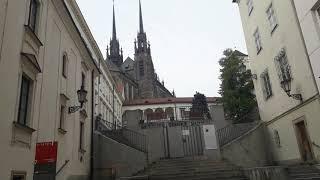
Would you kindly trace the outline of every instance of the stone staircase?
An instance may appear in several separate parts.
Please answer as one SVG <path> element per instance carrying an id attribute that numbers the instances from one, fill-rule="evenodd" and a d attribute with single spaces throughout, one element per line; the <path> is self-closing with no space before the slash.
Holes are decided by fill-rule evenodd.
<path id="1" fill-rule="evenodd" d="M 313 165 L 303 164 L 305 165 L 300 165 L 290 166 L 288 167 L 288 171 L 290 178 L 290 180 L 320 180 L 320 169 L 316 168 L 317 167 Z"/>
<path id="2" fill-rule="evenodd" d="M 227 162 L 221 161 L 213 161 L 204 159 L 200 157 L 201 158 L 186 158 L 166 160 L 162 160 L 157 162 L 152 165 L 143 173 L 135 177 L 125 178 L 119 178 L 122 180 L 136 179 L 161 180 L 248 180 L 241 169 Z"/>

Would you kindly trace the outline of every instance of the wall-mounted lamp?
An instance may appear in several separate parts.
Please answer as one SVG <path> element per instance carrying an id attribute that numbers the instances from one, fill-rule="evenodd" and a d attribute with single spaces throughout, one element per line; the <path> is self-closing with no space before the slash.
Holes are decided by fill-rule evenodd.
<path id="1" fill-rule="evenodd" d="M 87 91 L 85 90 L 83 84 L 80 89 L 80 90 L 77 91 L 78 99 L 78 100 L 80 104 L 80 106 L 75 106 L 69 107 L 69 114 L 75 113 L 76 112 L 82 108 L 84 103 L 87 102 L 87 98 L 86 100 L 87 95 Z"/>
<path id="2" fill-rule="evenodd" d="M 285 79 L 281 81 L 281 86 L 284 91 L 285 91 L 288 96 L 294 99 L 302 101 L 303 99 L 302 100 L 302 95 L 300 94 L 291 94 L 291 81 L 292 81 L 290 77 L 290 79 L 288 78 L 283 78 Z"/>

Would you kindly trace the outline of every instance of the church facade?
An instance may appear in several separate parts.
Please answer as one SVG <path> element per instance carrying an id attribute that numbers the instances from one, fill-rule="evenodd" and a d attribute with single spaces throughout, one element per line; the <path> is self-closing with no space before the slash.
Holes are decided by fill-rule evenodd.
<path id="1" fill-rule="evenodd" d="M 113 6 L 113 31 L 111 40 L 109 45 L 107 49 L 107 54 L 106 61 L 109 66 L 110 70 L 115 81 L 116 81 L 118 90 L 123 92 L 126 101 L 131 101 L 136 99 L 159 98 L 174 97 L 174 92 L 170 92 L 159 79 L 155 72 L 151 54 L 151 49 L 149 41 L 148 43 L 146 32 L 144 31 L 142 13 L 141 4 L 139 1 L 139 31 L 136 39 L 134 42 L 134 50 L 135 48 L 134 60 L 129 57 L 123 62 L 123 51 L 117 38 L 116 28 L 115 13 Z"/>

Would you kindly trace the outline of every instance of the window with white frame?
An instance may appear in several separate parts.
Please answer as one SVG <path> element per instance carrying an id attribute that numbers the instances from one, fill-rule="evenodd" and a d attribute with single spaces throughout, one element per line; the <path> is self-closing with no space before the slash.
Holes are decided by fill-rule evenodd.
<path id="1" fill-rule="evenodd" d="M 248 13 L 249 15 L 250 16 L 253 10 L 253 6 L 254 8 L 253 4 L 253 0 L 247 0 Z"/>
<path id="2" fill-rule="evenodd" d="M 273 4 L 271 4 L 268 8 L 266 12 L 267 13 L 267 17 L 270 25 L 271 31 L 272 32 L 276 29 L 277 25 L 278 25 L 275 12 L 273 6 Z"/>
<path id="3" fill-rule="evenodd" d="M 254 33 L 254 39 L 256 47 L 257 53 L 258 53 L 262 50 L 262 46 L 260 33 L 258 27 Z"/>
<path id="4" fill-rule="evenodd" d="M 264 97 L 266 100 L 270 98 L 273 94 L 272 90 L 271 83 L 268 71 L 266 70 L 261 74 L 260 78 L 261 77 L 262 88 Z"/>
<path id="5" fill-rule="evenodd" d="M 286 81 L 290 81 L 292 80 L 291 69 L 290 65 L 289 65 L 285 49 L 283 48 L 282 48 L 278 55 L 275 58 L 275 62 L 276 68 L 280 82 Z"/>

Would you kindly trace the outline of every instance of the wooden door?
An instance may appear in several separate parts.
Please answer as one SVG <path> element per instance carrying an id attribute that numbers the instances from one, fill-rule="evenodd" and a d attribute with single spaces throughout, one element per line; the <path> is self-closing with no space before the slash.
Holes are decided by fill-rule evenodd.
<path id="1" fill-rule="evenodd" d="M 301 155 L 301 159 L 304 161 L 308 161 L 313 160 L 313 155 L 310 140 L 309 142 L 309 137 L 307 129 L 305 125 L 305 121 L 301 121 L 295 124 L 296 128 L 297 138 L 300 150 Z"/>

